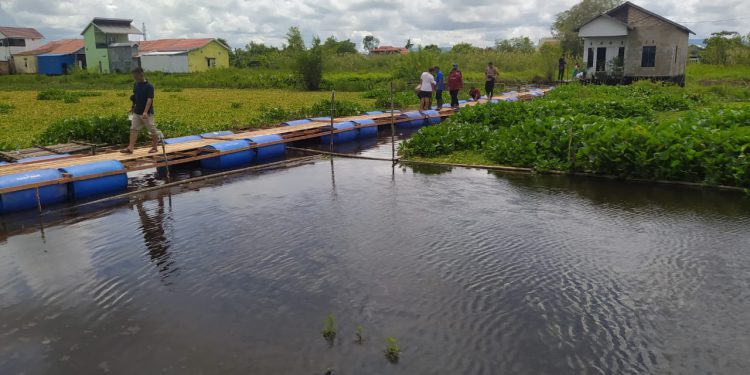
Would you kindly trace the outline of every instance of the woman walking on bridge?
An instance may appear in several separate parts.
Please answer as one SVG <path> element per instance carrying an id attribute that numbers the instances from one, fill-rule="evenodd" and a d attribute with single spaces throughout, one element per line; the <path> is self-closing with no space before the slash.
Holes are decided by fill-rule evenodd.
<path id="1" fill-rule="evenodd" d="M 453 67 L 449 73 L 448 80 L 448 89 L 450 93 L 451 101 L 451 107 L 455 109 L 459 107 L 459 101 L 458 97 L 459 91 L 463 89 L 463 81 L 462 72 L 458 68 L 458 64 L 453 64 Z"/>

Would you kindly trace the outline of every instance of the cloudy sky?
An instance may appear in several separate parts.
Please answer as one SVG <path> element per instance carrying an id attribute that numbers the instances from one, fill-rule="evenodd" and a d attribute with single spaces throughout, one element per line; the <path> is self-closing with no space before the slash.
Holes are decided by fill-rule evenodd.
<path id="1" fill-rule="evenodd" d="M 351 38 L 361 49 L 361 39 L 371 33 L 378 37 L 384 45 L 403 45 L 410 37 L 416 44 L 449 46 L 459 42 L 468 42 L 481 46 L 493 45 L 494 40 L 524 35 L 536 40 L 549 35 L 549 29 L 555 15 L 575 4 L 577 0 L 546 1 L 542 0 L 425 0 L 418 1 L 390 0 L 157 0 L 0 0 L 0 25 L 37 27 L 48 39 L 76 38 L 89 20 L 96 16 L 134 19 L 135 26 L 145 23 L 149 38 L 196 37 L 223 37 L 235 48 L 252 41 L 281 45 L 287 28 L 298 24 L 307 40 L 315 33 L 324 38 L 332 34 L 340 39 Z M 750 33 L 750 8 L 746 0 L 639 0 L 637 4 L 691 28 L 702 38 L 714 31 L 724 29 L 740 31 L 744 34 Z"/>

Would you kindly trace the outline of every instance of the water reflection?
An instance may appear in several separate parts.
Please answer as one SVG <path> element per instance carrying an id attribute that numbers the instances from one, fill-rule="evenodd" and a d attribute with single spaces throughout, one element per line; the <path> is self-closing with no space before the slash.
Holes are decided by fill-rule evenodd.
<path id="1" fill-rule="evenodd" d="M 285 170 L 228 177 L 147 195 L 84 217 L 61 217 L 63 225 L 53 225 L 44 217 L 46 245 L 38 238 L 39 223 L 30 222 L 0 247 L 0 373 L 45 373 L 78 374 L 108 370 L 114 373 L 220 373 L 313 374 L 331 366 L 340 374 L 415 374 L 744 373 L 749 366 L 750 294 L 747 271 L 750 267 L 750 202 L 736 195 L 668 187 L 553 176 L 531 176 L 458 168 L 435 171 L 405 166 L 395 179 L 395 166 L 389 162 L 337 158 Z M 383 358 L 384 337 L 397 336 L 403 348 L 402 361 L 394 367 Z M 319 334 L 328 313 L 336 314 L 340 335 L 332 349 Z M 365 344 L 353 344 L 353 329 L 360 324 L 365 328 Z M 373 152 L 391 153 L 389 141 Z"/>
<path id="2" fill-rule="evenodd" d="M 148 200 L 148 197 L 136 200 L 135 205 L 140 221 L 140 229 L 150 258 L 160 273 L 163 281 L 167 279 L 169 275 L 178 270 L 174 265 L 174 261 L 170 259 L 170 254 L 169 250 L 171 243 L 170 236 L 167 235 L 167 230 L 172 230 L 173 221 L 171 197 L 167 191 L 169 202 L 168 209 L 165 205 L 165 198 L 163 193 L 157 194 L 155 198 Z"/>

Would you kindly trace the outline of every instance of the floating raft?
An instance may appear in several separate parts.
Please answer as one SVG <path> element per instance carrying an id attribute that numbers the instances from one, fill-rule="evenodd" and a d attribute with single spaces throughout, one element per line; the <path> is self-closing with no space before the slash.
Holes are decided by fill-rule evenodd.
<path id="1" fill-rule="evenodd" d="M 452 108 L 443 108 L 420 112 L 395 112 L 393 120 L 389 111 L 378 111 L 363 115 L 331 119 L 319 118 L 289 121 L 274 128 L 236 133 L 226 131 L 174 138 L 164 139 L 164 150 L 153 154 L 148 153 L 148 147 L 135 149 L 132 155 L 111 151 L 97 153 L 93 145 L 71 144 L 35 148 L 33 152 L 13 152 L 1 154 L 12 163 L 0 163 L 0 214 L 36 208 L 40 210 L 48 205 L 117 193 L 127 189 L 127 173 L 141 170 L 152 169 L 200 161 L 202 167 L 209 169 L 223 169 L 236 168 L 256 162 L 263 162 L 284 156 L 287 143 L 318 138 L 324 143 L 342 143 L 377 135 L 377 126 L 391 125 L 392 119 L 396 126 L 417 127 L 439 123 L 442 119 L 456 113 Z M 550 88 L 505 93 L 490 100 L 468 101 L 461 106 L 472 106 L 489 102 L 527 100 L 544 95 Z M 89 148 L 90 155 L 73 154 Z"/>

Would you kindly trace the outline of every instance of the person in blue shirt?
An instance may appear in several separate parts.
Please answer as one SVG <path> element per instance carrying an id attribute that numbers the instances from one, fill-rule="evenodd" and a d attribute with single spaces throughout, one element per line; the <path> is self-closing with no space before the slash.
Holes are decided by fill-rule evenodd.
<path id="1" fill-rule="evenodd" d="M 436 81 L 436 99 L 437 109 L 440 110 L 443 104 L 443 92 L 445 88 L 445 82 L 443 73 L 438 66 L 435 66 L 434 69 L 436 73 L 435 79 Z"/>
<path id="2" fill-rule="evenodd" d="M 146 80 L 143 68 L 138 67 L 131 71 L 135 82 L 133 88 L 133 95 L 131 96 L 132 106 L 130 111 L 132 116 L 131 123 L 129 144 L 127 148 L 120 150 L 121 153 L 132 154 L 140 131 L 143 127 L 147 128 L 151 136 L 151 148 L 148 153 L 154 153 L 158 151 L 157 147 L 159 138 L 155 125 L 154 116 L 154 108 L 153 104 L 154 98 L 154 86 Z"/>

